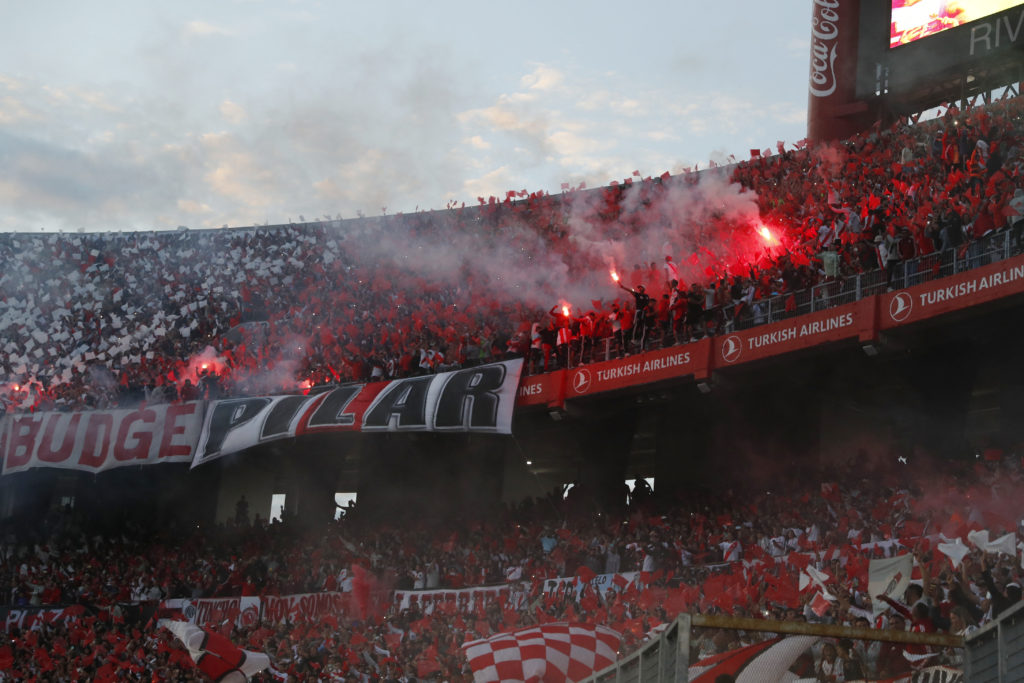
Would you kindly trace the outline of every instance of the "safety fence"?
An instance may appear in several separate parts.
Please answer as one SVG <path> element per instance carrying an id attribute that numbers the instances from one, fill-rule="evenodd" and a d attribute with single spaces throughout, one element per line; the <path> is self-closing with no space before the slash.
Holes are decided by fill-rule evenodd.
<path id="1" fill-rule="evenodd" d="M 890 269 L 880 268 L 843 277 L 830 279 L 808 288 L 732 305 L 728 311 L 714 310 L 708 315 L 714 321 L 710 333 L 721 334 L 778 322 L 798 316 L 844 305 L 872 296 L 910 287 L 1008 259 L 1020 253 L 1022 245 L 1015 243 L 1011 231 L 998 231 L 964 245 L 901 261 Z M 587 363 L 606 361 L 626 354 L 658 349 L 689 341 L 692 330 L 680 337 L 679 331 L 658 326 L 649 328 L 641 341 L 628 331 L 624 336 L 599 338 L 585 344 L 577 340 L 570 344 L 566 356 L 557 362 L 571 368 Z M 531 359 L 526 374 L 534 374 L 544 371 L 537 359 Z"/>
<path id="2" fill-rule="evenodd" d="M 1019 603 L 994 620 L 965 638 L 966 653 L 965 660 L 966 681 L 973 683 L 1007 683 L 1024 681 L 1024 603 Z"/>
<path id="3" fill-rule="evenodd" d="M 832 680 L 908 681 L 912 683 L 954 683 L 966 680 L 962 668 L 965 656 L 963 637 L 953 635 L 815 624 L 802 621 L 780 621 L 712 615 L 683 614 L 633 653 L 587 679 L 585 683 L 713 683 L 717 680 L 733 680 L 739 683 L 763 683 Z"/>

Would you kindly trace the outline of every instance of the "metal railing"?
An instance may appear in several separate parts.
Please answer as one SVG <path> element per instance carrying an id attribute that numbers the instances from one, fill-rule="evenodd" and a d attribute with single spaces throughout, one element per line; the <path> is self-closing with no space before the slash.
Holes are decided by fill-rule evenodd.
<path id="1" fill-rule="evenodd" d="M 736 319 L 724 314 L 715 335 L 779 322 L 786 319 L 848 304 L 868 297 L 917 285 L 1008 259 L 1021 252 L 1021 246 L 1013 243 L 1011 231 L 1004 230 L 992 233 L 970 243 L 902 261 L 892 269 L 891 278 L 886 269 L 881 268 L 823 282 L 808 288 L 752 301 L 743 315 Z M 678 343 L 672 335 L 655 331 L 642 349 L 626 340 L 625 348 L 620 348 L 612 336 L 594 340 L 592 350 L 584 355 L 574 341 L 563 364 L 570 369 L 579 365 L 582 356 L 584 363 L 606 361 L 618 355 L 654 350 Z M 531 374 L 543 371 L 531 368 Z"/>
<path id="2" fill-rule="evenodd" d="M 607 668 L 586 679 L 586 683 L 685 683 L 688 679 L 691 619 L 689 614 L 682 614 L 677 618 L 659 635 L 625 658 L 616 662 Z"/>
<path id="3" fill-rule="evenodd" d="M 773 636 L 811 636 L 818 638 L 845 639 L 961 649 L 965 647 L 964 639 L 957 635 L 851 627 L 833 624 L 816 624 L 803 621 L 779 621 L 722 615 L 711 615 L 682 613 L 659 634 L 654 636 L 638 650 L 585 679 L 580 683 L 688 683 L 691 663 L 691 641 L 695 647 L 698 641 L 693 636 L 693 629 L 705 628 L 767 633 Z M 998 681 L 1018 681 L 1022 678 L 1006 678 Z"/>
<path id="4" fill-rule="evenodd" d="M 890 279 L 886 270 L 881 268 L 817 284 L 810 288 L 794 292 L 795 306 L 786 307 L 791 294 L 781 294 L 751 303 L 752 315 L 748 320 L 736 322 L 736 329 L 745 329 L 854 302 L 866 297 L 909 287 L 1007 259 L 1016 254 L 1009 230 L 990 234 L 968 244 L 902 261 L 894 268 Z"/>
<path id="5" fill-rule="evenodd" d="M 964 670 L 968 683 L 1006 683 L 1024 681 L 1024 603 L 1019 603 L 1002 614 L 994 621 L 984 626 L 965 638 L 965 655 Z"/>

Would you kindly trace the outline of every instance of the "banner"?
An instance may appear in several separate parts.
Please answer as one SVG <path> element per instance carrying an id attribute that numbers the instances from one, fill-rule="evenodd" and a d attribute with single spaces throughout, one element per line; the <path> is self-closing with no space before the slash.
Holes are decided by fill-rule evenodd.
<path id="1" fill-rule="evenodd" d="M 880 304 L 881 313 L 879 325 L 882 330 L 916 322 L 1024 292 L 1024 257 L 1016 257 L 945 278 L 930 281 L 907 289 L 881 295 Z"/>
<path id="2" fill-rule="evenodd" d="M 589 584 L 595 592 L 603 595 L 609 591 L 619 592 L 632 583 L 636 582 L 641 572 L 633 571 L 620 573 L 598 574 L 587 583 L 579 576 L 550 579 L 544 581 L 543 590 L 545 594 L 556 593 L 564 593 L 570 591 L 574 592 L 577 601 L 581 596 L 585 584 Z"/>
<path id="3" fill-rule="evenodd" d="M 274 624 L 291 623 L 318 623 L 325 617 L 335 617 L 347 614 L 350 606 L 350 594 L 338 592 L 317 593 L 280 596 L 266 596 L 262 598 L 261 616 L 264 621 Z"/>
<path id="4" fill-rule="evenodd" d="M 72 605 L 61 608 L 47 608 L 43 607 L 14 609 L 10 607 L 1 611 L 4 625 L 4 633 L 10 632 L 11 628 L 17 628 L 23 631 L 37 629 L 44 625 L 66 624 L 77 618 L 89 613 L 96 614 L 97 608 L 88 608 L 82 605 Z M 104 607 L 102 611 L 108 611 Z"/>
<path id="5" fill-rule="evenodd" d="M 187 621 L 196 625 L 218 627 L 226 623 L 231 623 L 238 627 L 251 627 L 259 622 L 260 614 L 261 598 L 254 596 L 238 596 L 233 597 L 206 599 L 171 599 L 160 602 L 161 609 L 170 610 L 179 610 Z"/>
<path id="6" fill-rule="evenodd" d="M 868 300 L 863 301 L 789 319 L 781 322 L 760 326 L 714 339 L 715 351 L 713 365 L 718 369 L 732 365 L 760 359 L 832 342 L 859 337 L 862 311 Z"/>
<path id="7" fill-rule="evenodd" d="M 295 395 L 229 399 L 212 402 L 207 410 L 192 467 L 266 442 L 308 434 L 352 431 L 371 432 L 468 432 L 510 434 L 512 416 L 523 360 L 516 359 L 455 371 L 369 384 L 347 385 L 312 396 Z"/>
<path id="8" fill-rule="evenodd" d="M 537 406 L 552 405 L 557 406 L 562 403 L 562 389 L 566 370 L 558 370 L 542 374 L 524 377 L 518 390 L 516 404 L 520 406 Z"/>
<path id="9" fill-rule="evenodd" d="M 518 584 L 460 589 L 399 590 L 394 592 L 393 603 L 401 610 L 416 606 L 423 610 L 424 614 L 430 615 L 436 610 L 466 612 L 476 609 L 477 602 L 482 600 L 485 604 L 496 602 L 504 608 L 518 609 L 524 605 L 529 595 L 529 582 Z"/>
<path id="10" fill-rule="evenodd" d="M 4 421 L 2 447 L 4 475 L 37 467 L 49 467 L 99 472 L 119 467 L 191 461 L 202 423 L 201 401 L 140 407 L 132 410 L 105 410 L 85 412 L 50 412 L 7 416 Z"/>
<path id="11" fill-rule="evenodd" d="M 702 349 L 706 358 L 706 346 L 709 342 L 702 339 L 699 343 L 682 346 L 676 346 L 619 359 L 596 363 L 570 370 L 567 378 L 566 397 L 570 398 L 642 384 L 692 375 L 696 369 L 696 363 Z"/>

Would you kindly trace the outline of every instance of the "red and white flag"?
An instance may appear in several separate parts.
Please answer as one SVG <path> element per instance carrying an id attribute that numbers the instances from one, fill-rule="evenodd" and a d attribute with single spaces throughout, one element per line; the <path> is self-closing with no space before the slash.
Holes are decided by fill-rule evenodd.
<path id="1" fill-rule="evenodd" d="M 791 680 L 787 677 L 789 669 L 804 652 L 814 645 L 818 637 L 801 635 L 767 640 L 708 657 L 697 662 L 688 669 L 688 680 L 692 683 L 713 683 L 720 676 L 727 676 L 738 683 L 762 683 L 766 681 Z"/>
<path id="2" fill-rule="evenodd" d="M 256 674 L 270 667 L 271 663 L 268 655 L 258 652 L 243 650 L 232 643 L 229 639 L 218 633 L 201 628 L 188 622 L 168 620 L 159 620 L 158 625 L 168 629 L 178 638 L 189 652 L 198 669 L 215 681 L 226 683 L 243 683 Z"/>
<path id="3" fill-rule="evenodd" d="M 885 595 L 890 598 L 898 601 L 902 599 L 903 594 L 910 581 L 913 565 L 913 557 L 907 553 L 896 557 L 880 559 L 872 559 L 869 564 L 869 576 L 868 587 L 872 600 L 873 613 L 876 617 L 889 607 L 885 602 L 875 599 L 877 595 Z"/>
<path id="4" fill-rule="evenodd" d="M 473 671 L 475 683 L 498 683 L 507 681 L 556 683 L 577 682 L 615 662 L 621 637 L 619 633 L 607 627 L 563 622 L 541 625 L 465 643 L 462 647 Z"/>

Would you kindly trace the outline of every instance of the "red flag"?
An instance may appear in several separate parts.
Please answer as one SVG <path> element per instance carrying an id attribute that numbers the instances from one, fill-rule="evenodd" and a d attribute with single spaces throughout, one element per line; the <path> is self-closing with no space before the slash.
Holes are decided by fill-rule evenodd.
<path id="1" fill-rule="evenodd" d="M 586 584 L 588 584 L 598 575 L 594 571 L 582 564 L 577 570 L 575 575 Z"/>
<path id="2" fill-rule="evenodd" d="M 814 613 L 820 617 L 824 616 L 832 604 L 823 596 L 821 592 L 817 592 L 811 602 L 811 608 Z"/>

